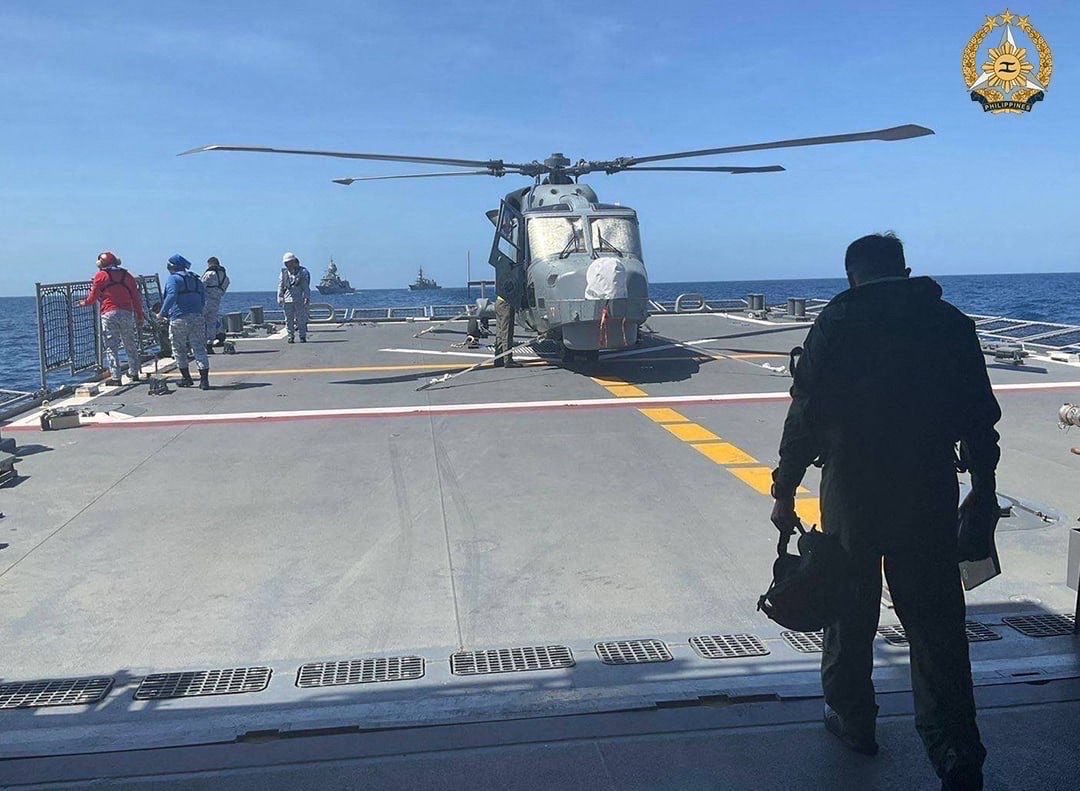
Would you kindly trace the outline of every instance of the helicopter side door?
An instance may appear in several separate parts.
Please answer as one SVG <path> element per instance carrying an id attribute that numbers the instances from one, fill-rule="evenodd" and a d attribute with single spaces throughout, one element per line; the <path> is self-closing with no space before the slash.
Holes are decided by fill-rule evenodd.
<path id="1" fill-rule="evenodd" d="M 526 256 L 523 214 L 505 200 L 500 200 L 500 206 L 495 224 L 495 233 L 488 262 L 495 268 L 496 282 L 496 293 L 503 293 L 505 278 L 517 275 L 523 284 L 525 280 L 524 272 L 513 272 L 515 268 L 525 269 Z M 517 307 L 525 307 L 523 293 L 522 302 Z"/>

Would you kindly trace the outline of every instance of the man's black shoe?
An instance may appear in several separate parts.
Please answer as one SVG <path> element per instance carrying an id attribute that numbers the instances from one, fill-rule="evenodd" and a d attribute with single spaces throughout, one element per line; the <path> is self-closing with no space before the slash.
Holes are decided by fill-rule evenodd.
<path id="1" fill-rule="evenodd" d="M 984 779 L 982 769 L 980 765 L 960 755 L 951 749 L 943 766 L 941 791 L 981 791 L 984 787 Z"/>
<path id="2" fill-rule="evenodd" d="M 838 713 L 826 705 L 824 715 L 824 723 L 827 730 L 839 739 L 848 748 L 863 755 L 872 756 L 877 755 L 879 748 L 877 744 L 873 727 L 858 729 L 846 727 L 844 722 Z"/>
<path id="3" fill-rule="evenodd" d="M 302 343 L 306 343 L 307 341 L 307 340 L 306 336 L 301 336 L 300 338 L 300 342 Z"/>
<path id="4" fill-rule="evenodd" d="M 291 344 L 295 342 L 294 337 L 291 335 L 287 337 L 287 343 Z"/>
<path id="5" fill-rule="evenodd" d="M 505 363 L 505 359 L 503 358 L 493 359 L 493 367 L 504 367 Z"/>
<path id="6" fill-rule="evenodd" d="M 506 358 L 505 363 L 505 368 L 519 368 L 523 367 L 523 364 L 511 358 Z"/>
<path id="7" fill-rule="evenodd" d="M 120 379 L 114 378 L 108 378 L 104 383 L 104 385 L 109 386 L 119 386 L 123 383 Z"/>

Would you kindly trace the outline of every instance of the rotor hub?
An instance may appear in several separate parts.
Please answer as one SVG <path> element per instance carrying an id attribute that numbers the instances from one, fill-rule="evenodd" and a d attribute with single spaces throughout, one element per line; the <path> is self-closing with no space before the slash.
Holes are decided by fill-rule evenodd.
<path id="1" fill-rule="evenodd" d="M 544 161 L 545 166 L 551 171 L 559 171 L 568 167 L 572 163 L 564 154 L 555 152 Z"/>

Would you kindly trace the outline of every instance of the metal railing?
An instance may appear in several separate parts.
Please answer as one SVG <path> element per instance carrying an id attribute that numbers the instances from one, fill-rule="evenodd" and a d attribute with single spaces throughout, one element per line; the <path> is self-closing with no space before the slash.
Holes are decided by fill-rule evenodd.
<path id="1" fill-rule="evenodd" d="M 82 306 L 91 288 L 91 280 L 64 283 L 36 284 L 36 307 L 39 348 L 39 365 L 42 392 L 49 392 L 48 375 L 65 369 L 71 378 L 87 372 L 100 370 L 103 366 L 103 341 L 97 306 Z M 162 301 L 160 281 L 157 274 L 137 277 L 146 315 Z M 139 333 L 141 356 L 159 351 L 158 340 L 155 331 L 148 327 L 141 327 Z"/>

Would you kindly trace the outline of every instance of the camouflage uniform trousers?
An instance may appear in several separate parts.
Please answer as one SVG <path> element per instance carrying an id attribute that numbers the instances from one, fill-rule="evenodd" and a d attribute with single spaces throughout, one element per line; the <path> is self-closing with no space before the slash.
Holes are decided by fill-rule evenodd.
<path id="1" fill-rule="evenodd" d="M 306 338 L 308 321 L 308 306 L 305 302 L 285 301 L 283 305 L 286 318 L 286 324 L 287 332 L 290 337 L 298 332 L 301 339 Z"/>
<path id="2" fill-rule="evenodd" d="M 134 314 L 126 310 L 116 310 L 101 315 L 101 324 L 107 364 L 113 379 L 120 379 L 122 372 L 119 353 L 121 345 L 125 348 L 130 372 L 139 372 L 141 365 L 138 337 Z"/>
<path id="3" fill-rule="evenodd" d="M 208 297 L 205 304 L 203 314 L 205 325 L 205 337 L 208 342 L 213 340 L 218 333 L 218 329 L 220 324 L 220 299 L 214 300 Z"/>
<path id="4" fill-rule="evenodd" d="M 206 324 L 202 314 L 190 314 L 171 319 L 169 325 L 169 332 L 170 340 L 178 366 L 182 368 L 188 368 L 188 360 L 187 351 L 189 347 L 194 353 L 197 370 L 209 370 L 209 362 L 206 350 L 206 336 L 205 332 Z"/>
<path id="5" fill-rule="evenodd" d="M 496 298 L 494 310 L 496 317 L 496 334 L 494 346 L 494 354 L 497 358 L 501 354 L 513 348 L 514 341 L 515 315 L 516 311 L 511 303 L 500 296 Z"/>

